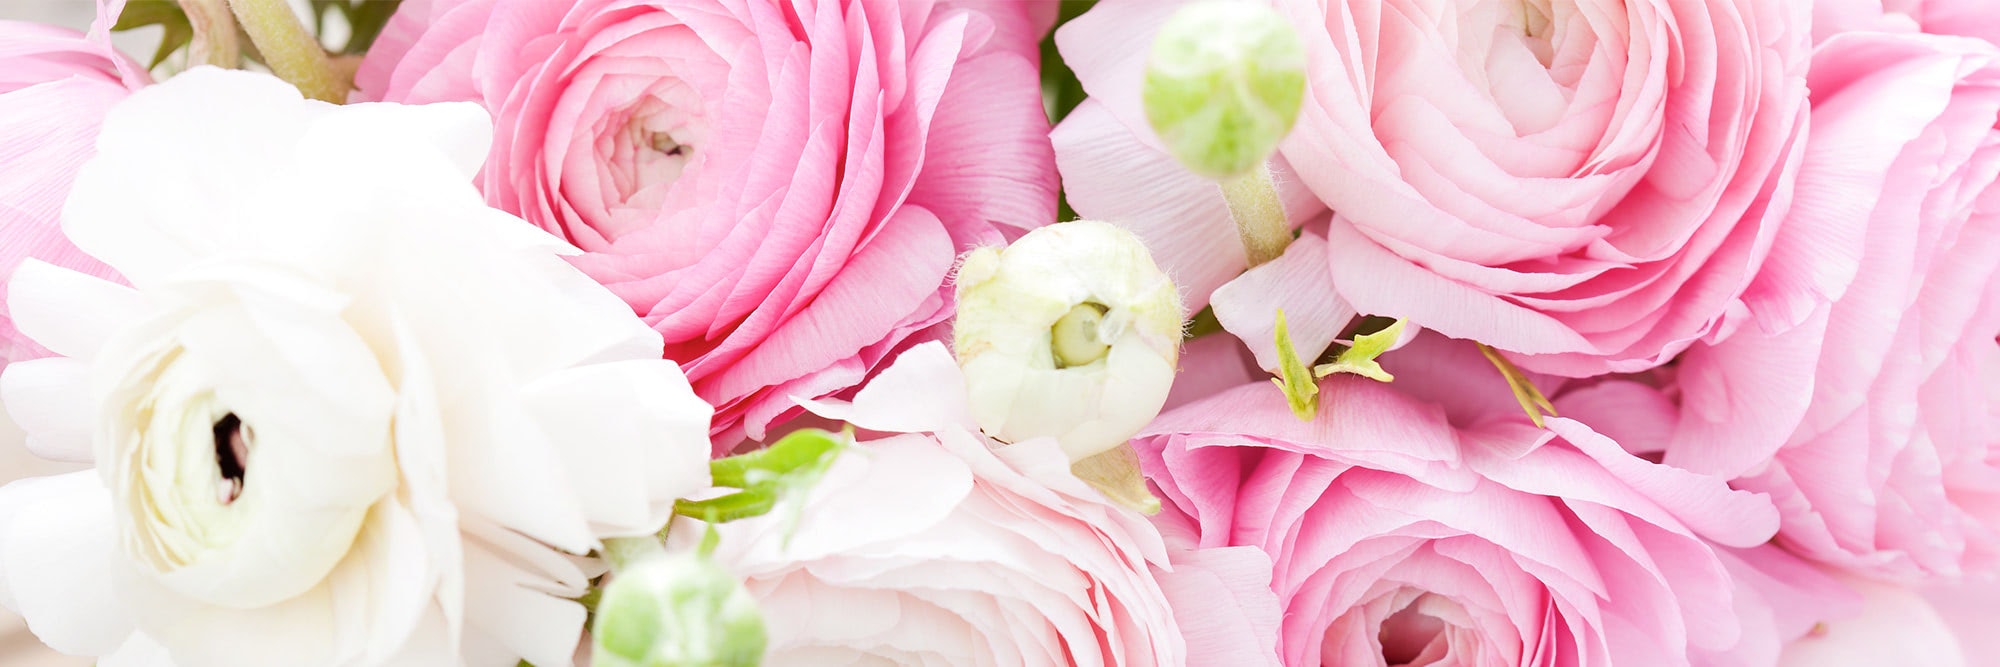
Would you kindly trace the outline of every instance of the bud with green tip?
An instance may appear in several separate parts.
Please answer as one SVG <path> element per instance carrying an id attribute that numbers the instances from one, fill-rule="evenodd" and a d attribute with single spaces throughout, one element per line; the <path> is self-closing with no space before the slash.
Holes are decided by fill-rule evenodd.
<path id="1" fill-rule="evenodd" d="M 1148 58 L 1142 95 L 1146 117 L 1171 154 L 1191 170 L 1219 181 L 1245 176 L 1264 163 L 1293 126 L 1304 100 L 1307 61 L 1303 44 L 1283 16 L 1270 7 L 1250 2 L 1213 0 L 1187 5 L 1171 16 L 1155 38 Z"/>
<path id="2" fill-rule="evenodd" d="M 763 621 L 754 599 L 737 578 L 707 557 L 691 553 L 648 556 L 618 570 L 597 604 L 593 630 L 592 667 L 753 667 L 761 662 L 767 642 Z"/>
<path id="3" fill-rule="evenodd" d="M 1182 306 L 1175 286 L 1157 266 L 1137 236 L 1104 222 L 1076 221 L 1037 229 L 1004 249 L 982 248 L 967 254 L 957 276 L 958 311 L 954 326 L 954 351 L 965 374 L 973 418 L 988 435 L 1008 442 L 1054 436 L 1073 463 L 1121 445 L 1160 412 L 1174 377 L 1182 334 Z"/>

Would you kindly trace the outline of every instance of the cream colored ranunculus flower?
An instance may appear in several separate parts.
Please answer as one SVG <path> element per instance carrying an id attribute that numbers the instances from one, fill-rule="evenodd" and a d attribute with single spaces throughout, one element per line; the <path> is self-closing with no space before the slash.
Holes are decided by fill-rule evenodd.
<path id="1" fill-rule="evenodd" d="M 673 362 L 660 359 L 661 339 L 621 302 L 560 259 L 569 246 L 485 205 L 469 183 L 486 151 L 487 123 L 477 106 L 330 105 L 303 100 L 290 86 L 264 75 L 199 68 L 136 94 L 112 112 L 66 207 L 64 231 L 80 248 L 119 271 L 130 288 L 32 261 L 9 279 L 11 315 L 23 333 L 62 356 L 13 364 L 0 377 L 0 402 L 29 434 L 28 448 L 48 458 L 93 462 L 94 471 L 26 480 L 0 488 L 0 601 L 21 613 L 41 640 L 66 653 L 102 657 L 102 664 L 242 665 L 565 664 L 575 649 L 586 613 L 572 598 L 587 590 L 591 565 L 582 559 L 605 538 L 651 534 L 666 523 L 674 499 L 705 486 L 709 407 L 696 399 Z"/>
<path id="2" fill-rule="evenodd" d="M 1182 307 L 1175 286 L 1153 261 L 1145 246 L 1130 232 L 1099 221 L 1074 221 L 1037 229 L 1007 247 L 976 249 L 964 257 L 956 278 L 958 309 L 954 325 L 954 352 L 965 375 L 973 417 L 986 434 L 1009 443 L 1036 437 L 1054 437 L 1073 462 L 1120 446 L 1161 411 L 1175 372 L 1182 336 Z"/>

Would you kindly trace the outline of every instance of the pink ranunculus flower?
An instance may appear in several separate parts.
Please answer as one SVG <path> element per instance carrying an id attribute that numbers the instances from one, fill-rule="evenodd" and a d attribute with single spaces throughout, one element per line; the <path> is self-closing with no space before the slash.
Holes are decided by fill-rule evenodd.
<path id="1" fill-rule="evenodd" d="M 1792 323 L 1819 298 L 1816 285 L 1788 272 L 1760 276 L 1765 261 L 1797 251 L 1773 244 L 1778 221 L 1786 211 L 1806 113 L 1804 75 L 1810 47 L 1810 3 L 1787 0 L 1586 0 L 1556 3 L 1267 0 L 1292 19 L 1307 47 L 1308 93 L 1296 126 L 1272 162 L 1280 191 L 1296 224 L 1330 208 L 1335 214 L 1325 233 L 1326 257 L 1338 295 L 1359 312 L 1406 318 L 1416 325 L 1512 351 L 1525 367 L 1570 376 L 1639 370 L 1663 363 L 1696 340 L 1723 337 L 1746 322 L 1770 328 Z M 1106 0 L 1057 32 L 1057 42 L 1092 97 L 1053 133 L 1070 202 L 1085 216 L 1130 224 L 1199 303 L 1244 266 L 1218 188 L 1178 168 L 1160 148 L 1140 108 L 1140 83 L 1151 36 L 1185 0 Z"/>
<path id="2" fill-rule="evenodd" d="M 103 32 L 109 28 L 102 20 L 92 36 L 53 26 L 0 20 L 0 286 L 24 260 L 32 258 L 101 278 L 116 279 L 115 271 L 79 251 L 59 230 L 60 210 L 78 170 L 91 155 L 100 124 L 110 107 L 150 81 L 144 69 L 114 49 Z M 18 333 L 9 314 L 4 290 L 0 290 L 0 368 L 10 361 L 48 356 L 48 351 Z"/>
<path id="3" fill-rule="evenodd" d="M 1036 40 L 1052 19 L 1050 9 L 1008 3 L 856 0 L 414 0 L 399 10 L 356 76 L 360 99 L 406 102 L 475 100 L 495 115 L 496 141 L 478 182 L 490 203 L 562 236 L 587 251 L 575 263 L 623 298 L 666 338 L 665 356 L 681 362 L 701 397 L 716 405 L 715 444 L 724 450 L 798 411 L 790 397 L 822 397 L 849 389 L 898 348 L 930 336 L 953 314 L 947 276 L 959 251 L 1054 221 L 1056 180 L 1039 87 Z"/>
<path id="4" fill-rule="evenodd" d="M 1902 580 L 2000 570 L 2000 295 L 2000 187 L 1995 186 L 2000 167 L 2000 48 L 1973 38 L 1855 31 L 1830 38 L 1816 54 L 1812 71 L 1813 127 L 1787 232 L 1815 239 L 1815 270 L 1851 284 L 1797 328 L 1775 333 L 1748 330 L 1725 342 L 1691 348 L 1677 370 L 1681 422 L 1666 457 L 1669 463 L 1732 479 L 1739 488 L 1771 493 L 1784 518 L 1778 541 L 1804 556 L 1869 575 Z"/>
<path id="5" fill-rule="evenodd" d="M 793 520 L 782 510 L 758 518 L 719 524 L 718 562 L 744 578 L 764 616 L 769 639 L 768 666 L 837 664 L 1182 666 L 1276 664 L 1277 600 L 1269 591 L 1270 560 L 1254 548 L 1192 549 L 1177 545 L 1140 515 L 1115 505 L 1070 473 L 1070 462 L 1052 437 L 1003 445 L 979 435 L 967 405 L 962 375 L 943 345 L 928 342 L 903 353 L 849 402 L 820 401 L 809 408 L 880 435 L 847 451 L 817 483 Z M 697 524 L 672 529 L 681 540 L 704 533 Z"/>
<path id="6" fill-rule="evenodd" d="M 1382 359 L 1397 381 L 1386 384 L 1344 375 L 1322 380 L 1318 419 L 1306 424 L 1292 415 L 1278 389 L 1265 381 L 1241 386 L 1166 413 L 1134 442 L 1168 509 L 1155 521 L 1185 526 L 1202 547 L 1257 545 L 1275 561 L 1273 587 L 1286 609 L 1279 647 L 1286 665 L 1736 665 L 1775 655 L 1779 632 L 1746 634 L 1745 628 L 1805 629 L 1756 606 L 1732 573 L 1740 569 L 1766 570 L 1733 552 L 1766 543 L 1777 523 L 1769 501 L 1711 478 L 1645 461 L 1576 419 L 1550 418 L 1547 430 L 1532 427 L 1472 346 L 1429 335 Z"/>

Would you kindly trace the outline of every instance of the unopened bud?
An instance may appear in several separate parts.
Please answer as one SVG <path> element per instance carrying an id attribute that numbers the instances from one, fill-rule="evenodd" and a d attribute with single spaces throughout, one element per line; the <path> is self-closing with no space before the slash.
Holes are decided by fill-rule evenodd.
<path id="1" fill-rule="evenodd" d="M 1211 0 L 1187 5 L 1171 16 L 1155 38 L 1147 63 L 1142 98 L 1147 119 L 1171 153 L 1190 170 L 1221 181 L 1249 174 L 1272 154 L 1294 124 L 1305 96 L 1306 58 L 1302 42 L 1283 16 L 1269 6 L 1243 1 Z"/>
<path id="2" fill-rule="evenodd" d="M 1077 220 L 1037 229 L 1004 249 L 982 248 L 967 254 L 957 277 L 958 310 L 954 330 L 954 350 L 966 377 L 974 420 L 989 436 L 1011 442 L 1038 437 L 1055 437 L 1073 463 L 1123 444 L 1159 412 L 1173 380 L 1181 338 L 1182 309 L 1176 289 L 1135 235 L 1111 224 Z"/>
<path id="3" fill-rule="evenodd" d="M 737 578 L 708 558 L 691 553 L 650 556 L 617 571 L 598 602 L 593 629 L 592 667 L 753 667 L 761 662 L 767 642 L 763 621 L 755 601 Z"/>

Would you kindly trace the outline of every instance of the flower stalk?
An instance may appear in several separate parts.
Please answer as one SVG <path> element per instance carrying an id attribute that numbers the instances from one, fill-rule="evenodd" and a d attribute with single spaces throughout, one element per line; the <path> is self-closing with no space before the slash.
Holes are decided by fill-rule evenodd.
<path id="1" fill-rule="evenodd" d="M 306 29 L 288 3 L 283 0 L 228 0 L 229 7 L 274 74 L 296 87 L 307 97 L 337 104 L 344 102 L 349 84 L 337 75 L 323 47 Z"/>
<path id="2" fill-rule="evenodd" d="M 236 68 L 240 63 L 240 47 L 237 40 L 237 26 L 226 0 L 179 0 L 179 4 L 188 18 L 194 33 L 189 49 L 189 61 L 194 64 L 204 64 L 227 68 Z"/>
<path id="3" fill-rule="evenodd" d="M 1288 220 L 1267 164 L 1259 164 L 1246 175 L 1223 180 L 1220 186 L 1232 218 L 1236 225 L 1250 267 L 1258 266 L 1280 257 L 1293 238 Z"/>

